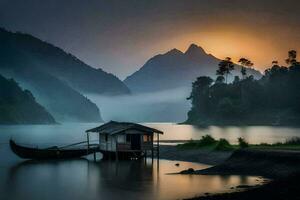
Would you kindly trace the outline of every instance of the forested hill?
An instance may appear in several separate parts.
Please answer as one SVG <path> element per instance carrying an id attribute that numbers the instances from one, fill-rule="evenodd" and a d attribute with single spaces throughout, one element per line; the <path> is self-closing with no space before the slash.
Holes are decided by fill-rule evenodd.
<path id="1" fill-rule="evenodd" d="M 19 33 L 12 33 L 0 28 L 0 39 L 1 43 L 0 48 L 1 59 L 0 60 L 0 68 L 14 68 L 16 69 L 24 67 L 23 65 L 24 59 L 28 63 L 27 70 L 31 70 L 36 68 L 45 73 L 48 73 L 57 78 L 69 84 L 73 88 L 82 93 L 92 93 L 108 95 L 126 94 L 130 92 L 126 85 L 115 76 L 111 74 L 107 73 L 100 69 L 93 68 L 83 62 L 71 54 L 67 53 L 61 49 L 27 34 Z"/>
<path id="2" fill-rule="evenodd" d="M 0 29 L 0 72 L 7 77 L 15 79 L 22 87 L 31 91 L 36 98 L 37 102 L 44 106 L 58 122 L 74 121 L 91 122 L 98 122 L 102 121 L 98 107 L 92 102 L 81 94 L 80 91 L 90 93 L 113 94 L 128 93 L 127 87 L 115 77 L 100 70 L 94 69 L 86 65 L 71 55 L 66 53 L 60 49 L 49 44 L 41 41 L 29 35 L 18 33 L 13 33 Z"/>
<path id="3" fill-rule="evenodd" d="M 164 54 L 157 55 L 150 59 L 137 71 L 131 75 L 127 77 L 124 81 L 131 91 L 137 93 L 161 91 L 166 90 L 186 87 L 190 87 L 193 81 L 199 76 L 209 76 L 215 79 L 216 75 L 216 70 L 220 61 L 219 59 L 210 54 L 208 54 L 200 47 L 192 43 L 186 52 L 182 52 L 176 49 L 171 50 Z M 262 73 L 252 68 L 247 68 L 248 74 L 252 75 L 256 78 L 260 78 Z M 232 72 L 232 76 L 228 77 L 232 82 L 234 75 L 240 75 L 241 66 L 236 65 L 236 69 Z"/>
<path id="4" fill-rule="evenodd" d="M 12 79 L 7 79 L 0 75 L 0 124 L 49 124 L 56 123 L 54 119 L 46 110 L 46 109 L 36 102 L 33 96 L 30 91 L 26 90 L 22 90 L 16 82 Z"/>
<path id="5" fill-rule="evenodd" d="M 36 70 L 26 71 L 28 70 L 20 70 L 17 74 L 11 75 L 17 78 L 23 86 L 33 92 L 36 97 L 37 101 L 43 105 L 54 117 L 58 122 L 99 122 L 103 121 L 100 114 L 100 111 L 96 105 L 88 99 L 72 88 L 67 84 L 49 74 Z"/>
<path id="6" fill-rule="evenodd" d="M 209 77 L 199 77 L 193 84 L 192 94 L 189 98 L 192 103 L 192 107 L 188 114 L 188 118 L 187 123 L 201 125 L 295 125 L 300 126 L 300 94 L 299 90 L 300 86 L 300 64 L 296 60 L 295 51 L 291 51 L 292 58 L 290 63 L 290 67 L 279 66 L 275 61 L 273 67 L 265 71 L 265 75 L 259 80 L 255 80 L 252 76 L 246 77 L 243 79 L 237 79 L 232 83 L 227 84 L 223 82 L 214 81 Z"/>

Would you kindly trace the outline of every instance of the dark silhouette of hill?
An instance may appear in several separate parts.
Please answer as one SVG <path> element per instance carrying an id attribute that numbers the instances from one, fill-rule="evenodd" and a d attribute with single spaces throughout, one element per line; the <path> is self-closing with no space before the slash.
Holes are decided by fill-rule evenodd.
<path id="1" fill-rule="evenodd" d="M 7 57 L 4 64 L 2 59 L 0 61 L 1 67 L 16 68 L 22 67 L 23 60 L 26 59 L 29 65 L 27 66 L 29 70 L 33 68 L 37 68 L 45 73 L 48 73 L 57 78 L 69 84 L 73 88 L 83 93 L 93 93 L 109 95 L 128 94 L 129 90 L 124 83 L 115 76 L 111 74 L 107 73 L 100 69 L 93 68 L 83 62 L 71 54 L 67 53 L 61 49 L 38 39 L 30 35 L 17 32 L 17 33 L 9 32 L 3 29 L 0 29 L 0 39 L 1 43 L 0 50 L 0 55 Z M 18 56 L 22 55 L 22 57 Z"/>
<path id="2" fill-rule="evenodd" d="M 48 124 L 55 123 L 54 118 L 46 110 L 46 109 L 36 102 L 35 98 L 29 90 L 22 90 L 17 83 L 12 79 L 7 79 L 0 75 L 0 124 Z"/>
<path id="3" fill-rule="evenodd" d="M 192 107 L 188 114 L 187 123 L 201 125 L 294 125 L 299 126 L 300 122 L 300 95 L 299 91 L 300 83 L 300 63 L 296 62 L 292 65 L 287 67 L 275 65 L 271 68 L 266 70 L 264 75 L 260 80 L 256 80 L 251 76 L 245 78 L 241 80 L 237 79 L 232 83 L 227 84 L 223 82 L 215 82 L 209 77 L 200 77 L 193 83 L 192 90 L 190 97 Z"/>
<path id="4" fill-rule="evenodd" d="M 109 94 L 116 94 L 128 91 L 125 85 L 115 77 L 99 70 L 89 67 L 73 56 L 64 52 L 60 49 L 49 44 L 41 41 L 29 35 L 18 33 L 12 33 L 0 28 L 0 70 L 5 76 L 13 78 L 19 82 L 23 87 L 32 91 L 39 103 L 48 109 L 49 112 L 59 121 L 69 121 L 98 122 L 102 120 L 97 106 L 77 91 L 77 90 L 85 92 Z M 116 89 L 119 83 L 124 88 L 120 90 Z M 114 80 L 109 88 L 110 79 Z M 108 85 L 101 84 L 102 80 Z M 107 89 L 102 91 L 102 87 Z"/>
<path id="5" fill-rule="evenodd" d="M 220 61 L 219 59 L 211 55 L 206 53 L 202 48 L 194 44 L 191 44 L 187 51 L 184 53 L 176 49 L 174 49 L 166 53 L 155 56 L 149 60 L 137 71 L 131 75 L 127 77 L 124 81 L 126 85 L 130 88 L 132 92 L 149 92 L 158 91 L 176 88 L 181 87 L 190 87 L 194 79 L 199 76 L 207 76 L 216 77 L 216 70 Z M 253 69 L 248 68 L 247 73 L 254 76 L 256 78 L 261 78 L 261 73 Z M 240 75 L 241 66 L 237 65 L 234 67 L 236 68 L 232 73 L 232 77 L 228 77 L 232 80 L 235 75 Z"/>
<path id="6" fill-rule="evenodd" d="M 37 70 L 33 71 L 21 70 L 11 76 L 18 78 L 19 82 L 35 94 L 38 101 L 42 103 L 47 110 L 54 116 L 57 121 L 62 122 L 67 121 L 78 122 L 76 121 L 85 122 L 98 122 L 102 121 L 98 107 L 95 104 L 65 83 L 49 74 L 41 72 Z"/>

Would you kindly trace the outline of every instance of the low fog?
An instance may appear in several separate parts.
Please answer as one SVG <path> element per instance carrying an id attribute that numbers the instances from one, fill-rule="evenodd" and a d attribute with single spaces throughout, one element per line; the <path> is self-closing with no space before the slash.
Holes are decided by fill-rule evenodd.
<path id="1" fill-rule="evenodd" d="M 188 110 L 190 109 L 190 102 L 186 99 L 190 93 L 190 88 L 175 88 L 177 89 L 168 90 L 157 92 L 138 94 L 134 94 L 122 96 L 115 96 L 111 97 L 103 96 L 92 94 L 87 95 L 88 98 L 95 103 L 96 103 L 100 110 L 102 118 L 106 121 L 112 120 L 121 121 L 146 122 L 181 122 L 186 120 Z"/>

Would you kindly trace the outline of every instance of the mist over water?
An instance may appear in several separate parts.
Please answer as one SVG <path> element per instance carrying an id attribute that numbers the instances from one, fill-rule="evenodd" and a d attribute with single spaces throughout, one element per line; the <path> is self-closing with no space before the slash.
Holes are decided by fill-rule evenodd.
<path id="1" fill-rule="evenodd" d="M 190 108 L 190 104 L 188 100 L 186 100 L 190 93 L 190 88 L 183 87 L 179 88 L 157 92 L 116 96 L 111 97 L 92 94 L 87 94 L 87 97 L 92 101 L 97 104 L 100 110 L 102 117 L 105 121 L 113 120 L 122 121 L 145 122 L 181 122 L 186 120 L 187 113 Z"/>

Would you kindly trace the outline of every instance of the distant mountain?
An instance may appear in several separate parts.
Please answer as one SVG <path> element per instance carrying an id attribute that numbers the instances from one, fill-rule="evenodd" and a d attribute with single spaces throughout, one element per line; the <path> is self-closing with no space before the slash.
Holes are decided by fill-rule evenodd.
<path id="1" fill-rule="evenodd" d="M 125 79 L 124 82 L 131 90 L 133 92 L 139 93 L 142 92 L 149 92 L 165 90 L 172 89 L 180 87 L 191 87 L 192 82 L 198 77 L 205 75 L 214 78 L 216 77 L 215 73 L 219 63 L 220 59 L 217 58 L 210 54 L 208 54 L 200 47 L 194 44 L 191 44 L 187 51 L 184 53 L 176 49 L 174 49 L 164 54 L 155 56 L 149 60 L 137 71 Z M 262 76 L 260 72 L 254 69 L 247 68 L 248 75 L 252 75 L 256 78 L 260 78 Z M 236 64 L 235 69 L 232 73 L 232 80 L 235 75 L 240 75 L 241 66 L 237 65 Z"/>
<path id="2" fill-rule="evenodd" d="M 0 62 L 1 67 L 16 68 L 21 68 L 24 58 L 30 65 L 26 66 L 31 69 L 36 68 L 45 73 L 48 73 L 57 78 L 69 84 L 73 88 L 83 93 L 92 93 L 109 95 L 128 94 L 129 90 L 126 85 L 115 76 L 111 74 L 107 73 L 100 69 L 93 68 L 83 62 L 71 54 L 67 53 L 61 49 L 27 34 L 9 32 L 3 29 L 0 29 L 0 39 L 1 43 L 0 48 L 0 54 L 6 58 L 3 64 L 3 58 Z"/>
<path id="3" fill-rule="evenodd" d="M 41 72 L 37 70 L 33 71 L 22 70 L 15 74 L 11 77 L 16 77 L 19 81 L 24 87 L 29 89 L 35 94 L 38 101 L 54 116 L 57 121 L 62 122 L 70 121 L 73 122 L 99 122 L 103 121 L 100 115 L 100 112 L 97 106 L 87 98 L 82 95 L 67 84 L 49 74 Z"/>
<path id="4" fill-rule="evenodd" d="M 0 72 L 6 76 L 17 80 L 23 87 L 32 91 L 39 103 L 48 109 L 48 110 L 59 122 L 66 121 L 98 122 L 102 120 L 97 106 L 77 91 L 89 93 L 106 94 L 121 94 L 129 92 L 127 87 L 115 77 L 100 70 L 94 69 L 86 65 L 71 55 L 64 52 L 60 49 L 37 39 L 29 35 L 17 33 L 13 33 L 0 29 Z"/>
<path id="5" fill-rule="evenodd" d="M 38 104 L 30 91 L 26 90 L 22 90 L 16 82 L 12 79 L 7 79 L 0 75 L 0 124 L 48 124 L 55 123 L 54 118 L 47 112 L 45 108 Z"/>

